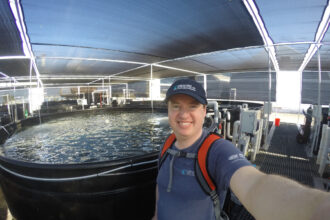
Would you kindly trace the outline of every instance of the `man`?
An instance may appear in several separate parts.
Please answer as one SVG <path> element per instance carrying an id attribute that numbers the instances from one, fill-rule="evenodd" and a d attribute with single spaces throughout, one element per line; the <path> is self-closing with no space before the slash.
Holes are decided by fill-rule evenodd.
<path id="1" fill-rule="evenodd" d="M 174 155 L 194 155 L 208 134 L 203 128 L 203 124 L 206 113 L 207 100 L 203 87 L 194 80 L 182 79 L 173 83 L 167 92 L 165 101 L 168 105 L 168 119 L 175 135 L 175 140 L 170 148 L 172 152 L 184 152 L 179 154 L 169 154 L 162 162 L 157 179 L 156 198 L 156 209 L 154 219 L 163 220 L 201 220 L 216 219 L 215 208 L 213 201 L 202 189 L 197 179 L 194 167 L 196 159 Z M 207 169 L 215 183 L 221 206 L 223 205 L 226 190 L 229 187 L 247 209 L 257 220 L 280 219 L 330 219 L 330 194 L 317 190 L 305 187 L 289 179 L 274 175 L 267 175 L 254 168 L 244 157 L 239 150 L 226 140 L 218 139 L 211 146 L 208 152 L 207 163 Z"/>

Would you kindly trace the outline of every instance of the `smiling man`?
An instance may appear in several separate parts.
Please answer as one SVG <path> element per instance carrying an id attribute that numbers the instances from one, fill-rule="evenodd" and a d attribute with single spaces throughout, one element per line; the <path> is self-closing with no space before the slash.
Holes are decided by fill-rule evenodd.
<path id="1" fill-rule="evenodd" d="M 202 131 L 201 127 L 202 127 L 204 122 L 204 118 L 206 115 L 206 103 L 203 105 L 193 98 L 187 95 L 182 94 L 179 94 L 172 96 L 168 104 L 168 113 L 169 123 L 173 130 L 176 135 L 177 140 L 181 140 L 177 143 L 176 147 L 183 150 L 187 146 L 189 146 L 202 136 Z"/>
<path id="2" fill-rule="evenodd" d="M 275 175 L 267 175 L 254 168 L 238 149 L 228 141 L 221 138 L 215 134 L 209 134 L 203 127 L 207 102 L 205 91 L 201 85 L 194 80 L 182 79 L 173 83 L 167 92 L 165 101 L 167 102 L 169 123 L 173 130 L 173 134 L 166 140 L 160 155 L 159 171 L 157 179 L 156 198 L 156 211 L 153 219 L 164 220 L 219 220 L 228 218 L 221 210 L 225 198 L 226 192 L 229 187 L 253 216 L 257 219 L 265 220 L 272 219 L 330 219 L 330 194 L 305 187 L 291 180 Z"/>

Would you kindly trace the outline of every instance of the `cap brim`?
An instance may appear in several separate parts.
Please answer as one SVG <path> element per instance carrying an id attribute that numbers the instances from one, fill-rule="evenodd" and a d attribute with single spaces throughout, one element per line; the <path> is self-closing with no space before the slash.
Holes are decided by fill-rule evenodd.
<path id="1" fill-rule="evenodd" d="M 197 95 L 188 91 L 179 91 L 177 92 L 173 92 L 170 96 L 165 99 L 166 104 L 172 96 L 175 95 L 180 94 L 184 94 L 190 96 L 196 100 L 200 103 L 204 105 L 206 105 L 207 104 L 207 100 L 205 100 L 199 96 L 195 96 Z"/>

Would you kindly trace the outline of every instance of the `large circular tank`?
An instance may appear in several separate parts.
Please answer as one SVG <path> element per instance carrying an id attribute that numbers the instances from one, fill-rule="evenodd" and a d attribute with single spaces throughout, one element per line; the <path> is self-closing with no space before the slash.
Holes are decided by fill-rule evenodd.
<path id="1" fill-rule="evenodd" d="M 0 183 L 10 210 L 14 216 L 19 220 L 30 219 L 117 219 L 149 219 L 153 216 L 155 201 L 155 182 L 157 173 L 158 155 L 159 146 L 155 149 L 147 148 L 144 153 L 130 154 L 125 154 L 124 157 L 116 158 L 109 156 L 110 160 L 105 160 L 106 156 L 102 156 L 103 160 L 91 160 L 89 159 L 84 162 L 77 162 L 70 160 L 66 163 L 58 163 L 59 160 L 51 162 L 49 158 L 45 161 L 36 161 L 32 155 L 32 162 L 23 157 L 16 159 L 4 155 L 0 156 Z M 22 121 L 19 125 L 15 124 L 11 127 L 22 127 L 23 131 L 32 124 L 38 123 L 39 118 L 34 118 L 26 121 Z M 63 117 L 66 114 L 46 116 L 40 120 L 47 121 L 53 118 Z M 159 140 L 163 141 L 165 136 L 169 133 L 169 129 L 164 129 Z M 7 150 L 6 152 L 12 155 L 12 152 Z"/>

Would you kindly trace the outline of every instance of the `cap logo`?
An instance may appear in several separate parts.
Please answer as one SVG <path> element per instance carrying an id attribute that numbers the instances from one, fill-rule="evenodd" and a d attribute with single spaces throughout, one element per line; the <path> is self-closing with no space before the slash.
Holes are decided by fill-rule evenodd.
<path id="1" fill-rule="evenodd" d="M 175 91 L 179 89 L 185 89 L 193 91 L 196 91 L 196 88 L 193 86 L 189 84 L 180 84 L 176 86 L 173 88 L 173 91 Z"/>

